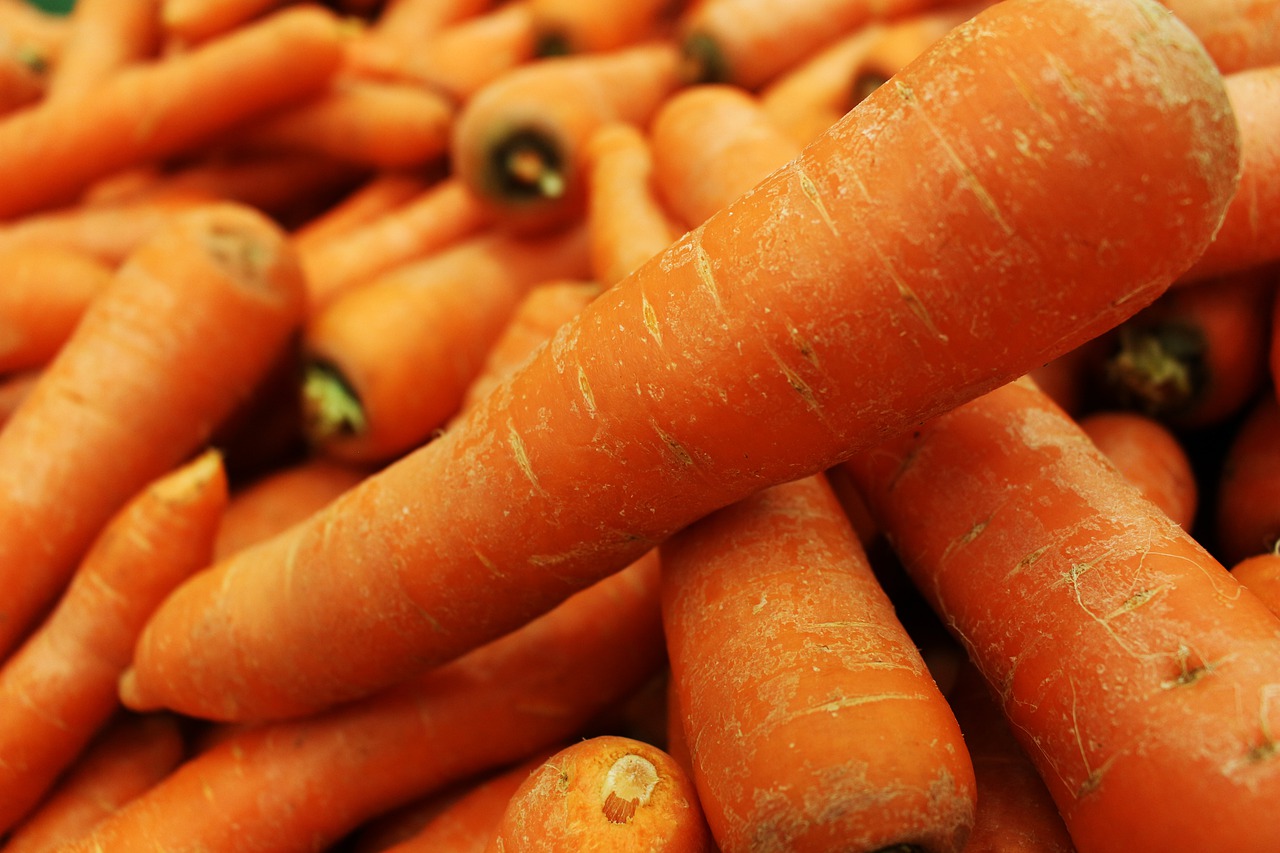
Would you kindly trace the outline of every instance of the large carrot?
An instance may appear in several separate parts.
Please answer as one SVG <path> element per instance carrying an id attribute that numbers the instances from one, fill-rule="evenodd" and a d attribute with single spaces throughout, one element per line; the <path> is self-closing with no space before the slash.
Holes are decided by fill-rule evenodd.
<path id="1" fill-rule="evenodd" d="M 145 620 L 163 597 L 185 577 L 209 563 L 218 522 L 227 499 L 227 483 L 218 455 L 211 451 L 147 488 L 104 527 L 52 614 L 0 670 L 0 835 L 12 828 L 52 785 L 118 708 L 116 683 L 130 661 L 133 646 Z"/>
<path id="2" fill-rule="evenodd" d="M 1156 297 L 1203 250 L 1233 191 L 1238 160 L 1235 131 L 1219 75 L 1188 32 L 1149 0 L 1014 0 L 993 7 L 951 33 L 781 170 L 597 298 L 531 361 L 435 442 L 369 478 L 311 521 L 214 567 L 183 586 L 157 613 L 138 648 L 133 702 L 226 717 L 294 714 L 367 692 L 506 632 L 701 516 L 769 485 L 823 470 L 841 458 L 1007 381 L 1114 326 Z M 1022 127 L 1034 143 L 1027 149 L 1007 128 Z M 1124 69 L 1126 87 L 1102 83 L 1116 70 Z"/>
<path id="3" fill-rule="evenodd" d="M 634 566 L 575 596 L 545 616 L 455 662 L 377 696 L 304 719 L 247 727 L 222 739 L 63 852 L 142 849 L 158 841 L 170 853 L 224 850 L 283 853 L 321 850 L 372 817 L 484 771 L 517 761 L 574 735 L 599 710 L 639 687 L 663 662 L 656 558 L 647 556 Z"/>
<path id="4" fill-rule="evenodd" d="M 201 446 L 215 426 L 246 398 L 299 324 L 303 299 L 301 273 L 282 231 L 259 214 L 236 206 L 215 206 L 181 216 L 139 249 L 87 309 L 78 327 L 0 434 L 0 589 L 0 656 L 8 652 L 45 607 L 52 603 L 101 526 L 133 494 Z"/>
<path id="5" fill-rule="evenodd" d="M 1280 666 L 1280 622 L 1196 542 L 1109 465 L 1076 424 L 1030 383 L 1009 383 L 849 462 L 875 516 L 913 579 L 982 672 L 1056 802 L 1078 850 L 1087 851 L 1280 849 L 1280 824 L 1271 805 L 1280 793 L 1280 753 L 1273 735 L 1280 723 L 1275 674 Z"/>
<path id="6" fill-rule="evenodd" d="M 0 343 L 0 374 L 41 367 L 50 361 L 72 332 L 89 303 L 112 279 L 112 269 L 82 252 L 34 246 L 6 250 L 0 249 Z"/>
<path id="7" fill-rule="evenodd" d="M 324 87 L 341 59 L 340 27 L 335 18 L 316 6 L 289 9 L 190 52 L 118 72 L 74 97 L 58 98 L 0 120 L 0 181 L 7 189 L 0 198 L 0 217 L 8 218 L 67 201 L 92 181 L 129 166 L 183 152 L 238 123 L 302 99 Z"/>
<path id="8" fill-rule="evenodd" d="M 973 769 L 956 720 L 877 580 L 850 524 L 830 488 L 819 476 L 763 490 L 682 530 L 661 546 L 663 617 L 674 687 L 698 794 L 718 845 L 727 853 L 775 849 L 806 853 L 894 849 L 894 845 L 959 853 L 973 824 L 975 805 Z"/>

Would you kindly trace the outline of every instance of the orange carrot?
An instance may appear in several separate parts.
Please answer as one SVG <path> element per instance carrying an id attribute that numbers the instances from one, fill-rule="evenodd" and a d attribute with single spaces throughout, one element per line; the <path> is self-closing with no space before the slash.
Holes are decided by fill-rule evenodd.
<path id="1" fill-rule="evenodd" d="M 657 193 L 652 152 L 647 137 L 633 125 L 618 122 L 603 125 L 591 135 L 584 152 L 587 177 L 587 221 L 590 245 L 592 275 L 599 282 L 610 285 L 628 275 L 675 240 L 684 230 L 667 211 Z"/>
<path id="2" fill-rule="evenodd" d="M 423 166 L 441 157 L 447 148 L 454 110 L 444 97 L 414 84 L 375 82 L 347 82 L 294 107 L 232 132 L 228 142 L 236 150 L 313 152 L 368 167 L 383 168 L 411 168 Z"/>
<path id="3" fill-rule="evenodd" d="M 138 0 L 123 3 L 118 0 L 78 0 L 70 15 L 70 28 L 66 43 L 49 77 L 48 92 L 50 98 L 78 97 L 95 87 L 105 77 L 130 65 L 153 58 L 159 51 L 161 36 L 160 9 L 162 0 Z"/>
<path id="4" fill-rule="evenodd" d="M 1008 384 L 851 460 L 858 483 L 909 574 L 981 671 L 1054 798 L 1076 846 L 1087 851 L 1280 849 L 1280 821 L 1270 819 L 1271 803 L 1280 792 L 1280 754 L 1271 735 L 1280 723 L 1274 676 L 1280 663 L 1280 620 L 1240 587 L 1226 570 L 1111 466 L 1072 420 L 1029 382 Z"/>
<path id="5" fill-rule="evenodd" d="M 479 231 L 490 222 L 491 217 L 467 188 L 455 178 L 445 178 L 417 196 L 358 228 L 339 235 L 337 239 L 300 246 L 302 262 L 307 275 L 309 311 L 315 315 L 345 292 L 367 284 L 380 274 L 406 263 L 425 257 L 453 242 Z"/>
<path id="6" fill-rule="evenodd" d="M 833 492 L 821 477 L 810 477 L 761 491 L 682 530 L 661 546 L 663 619 L 673 679 L 699 797 L 717 843 L 726 851 L 758 850 L 766 846 L 795 852 L 910 848 L 960 852 L 974 820 L 974 775 L 959 727 L 912 641 L 898 620 Z"/>
<path id="7" fill-rule="evenodd" d="M 8 853 L 48 853 L 90 831 L 96 824 L 157 783 L 180 763 L 186 747 L 176 718 L 169 715 L 145 715 L 121 714 L 98 737 L 59 781 L 48 796 L 10 835 L 3 849 Z"/>
<path id="8" fill-rule="evenodd" d="M 245 727 L 194 758 L 65 852 L 139 849 L 159 838 L 170 853 L 216 850 L 313 850 L 325 847 L 374 816 L 486 770 L 506 765 L 571 736 L 600 709 L 636 688 L 662 664 L 662 642 L 655 559 L 651 557 L 566 601 L 562 607 L 457 661 L 379 695 L 322 714 L 291 721 Z"/>
<path id="9" fill-rule="evenodd" d="M 691 6 L 677 24 L 687 65 L 686 76 L 692 81 L 729 83 L 755 90 L 835 40 L 869 23 L 917 13 L 956 0 L 812 0 L 803 4 L 786 0 L 704 0 Z"/>
<path id="10" fill-rule="evenodd" d="M 391 272 L 337 300 L 311 319 L 302 343 L 306 354 L 301 395 L 308 439 L 325 454 L 350 461 L 381 463 L 423 443 L 457 411 L 467 387 L 478 373 L 489 350 L 504 329 L 526 290 L 553 277 L 585 275 L 586 249 L 583 228 L 572 228 L 558 234 L 525 239 L 490 233 Z"/>
<path id="11" fill-rule="evenodd" d="M 1273 546 L 1272 550 L 1253 554 L 1238 561 L 1231 568 L 1231 573 L 1242 586 L 1258 597 L 1271 612 L 1280 616 L 1280 555 Z"/>
<path id="12" fill-rule="evenodd" d="M 29 246 L 0 252 L 0 339 L 0 374 L 40 367 L 49 362 L 69 336 L 90 302 L 112 279 L 112 269 L 87 255 L 67 250 Z"/>
<path id="13" fill-rule="evenodd" d="M 1241 177 L 1239 189 L 1227 211 L 1220 229 L 1200 259 L 1184 276 L 1184 280 L 1193 281 L 1246 270 L 1271 261 L 1280 260 L 1280 235 L 1267 224 L 1280 217 L 1280 65 L 1230 74 L 1224 79 L 1241 134 Z"/>
<path id="14" fill-rule="evenodd" d="M 1250 556 L 1272 550 L 1280 539 L 1280 408 L 1274 394 L 1266 394 L 1252 406 L 1230 438 L 1215 496 L 1213 549 L 1225 564 L 1232 565 Z"/>
<path id="15" fill-rule="evenodd" d="M 217 524 L 227 498 L 227 483 L 218 455 L 211 451 L 148 487 L 106 525 L 50 616 L 0 670 L 0 835 L 11 828 L 33 807 L 118 708 L 116 683 L 128 664 L 135 640 L 150 612 L 181 579 L 209 563 Z"/>
<path id="16" fill-rule="evenodd" d="M 1175 288 L 1107 335 L 1112 344 L 1100 367 L 1099 383 L 1105 396 L 1121 407 L 1143 412 L 1177 427 L 1194 428 L 1220 424 L 1241 410 L 1263 387 L 1267 378 L 1267 355 L 1271 337 L 1269 314 L 1277 279 L 1277 270 L 1252 270 L 1242 274 Z"/>
<path id="17" fill-rule="evenodd" d="M 457 176 L 494 210 L 504 225 L 526 231 L 555 228 L 581 214 L 585 204 L 582 150 L 592 132 L 606 121 L 645 122 L 677 84 L 677 50 L 668 42 L 652 42 L 606 53 L 544 59 L 513 70 L 481 89 L 466 103 L 456 121 L 450 150 Z"/>
<path id="18" fill-rule="evenodd" d="M 32 48 L 16 41 L 0 28 L 0 116 L 40 100 L 47 90 L 48 64 Z"/>
<path id="19" fill-rule="evenodd" d="M 56 598 L 101 525 L 134 493 L 202 445 L 212 430 L 249 392 L 281 350 L 301 317 L 303 293 L 300 271 L 282 232 L 259 214 L 239 207 L 215 206 L 179 217 L 139 249 L 91 304 L 73 334 L 0 434 L 0 589 L 0 657 L 10 651 L 38 614 Z"/>
<path id="20" fill-rule="evenodd" d="M 309 252 L 326 242 L 366 224 L 426 191 L 430 184 L 429 178 L 415 171 L 400 171 L 392 170 L 375 175 L 330 208 L 293 231 L 294 242 L 300 251 Z"/>
<path id="21" fill-rule="evenodd" d="M 0 120 L 0 180 L 7 188 L 0 200 L 0 217 L 9 218 L 68 201 L 89 183 L 118 169 L 185 151 L 236 124 L 320 91 L 341 60 L 339 25 L 331 15 L 312 5 L 284 11 L 199 49 L 115 73 L 78 96 L 51 100 Z"/>
<path id="22" fill-rule="evenodd" d="M 0 33 L 5 33 L 42 65 L 50 67 L 58 62 L 63 48 L 69 37 L 70 23 L 66 16 L 47 14 L 26 0 L 0 0 Z"/>
<path id="23" fill-rule="evenodd" d="M 494 0 L 387 0 L 385 7 L 372 25 L 378 36 L 412 42 L 428 37 L 446 26 L 482 13 L 494 5 Z"/>
<path id="24" fill-rule="evenodd" d="M 576 0 L 531 0 L 538 45 L 537 52 L 543 56 L 610 51 L 647 39 L 661 36 L 663 24 L 668 24 L 683 1 L 674 4 L 671 0 L 597 0 L 591 3 L 583 3 Z"/>
<path id="25" fill-rule="evenodd" d="M 560 751 L 527 776 L 513 796 L 487 849 L 488 853 L 547 853 L 570 850 L 613 851 L 660 850 L 672 853 L 704 853 L 710 849 L 710 838 L 692 782 L 670 756 L 650 744 L 628 738 L 604 735 L 577 742 Z"/>
<path id="26" fill-rule="evenodd" d="M 772 484 L 819 472 L 856 451 L 1021 374 L 1114 326 L 1156 297 L 1203 250 L 1230 197 L 1236 173 L 1235 133 L 1219 77 L 1189 34 L 1148 0 L 1006 0 L 959 27 L 781 170 L 598 297 L 529 362 L 440 438 L 371 477 L 301 526 L 218 564 L 183 586 L 157 612 L 138 649 L 133 701 L 223 717 L 295 714 L 368 692 L 510 630 L 699 517 Z M 1060 155 L 1023 156 L 1007 127 L 1026 125 Z M 1152 68 L 1121 90 L 1100 84 L 1116 68 Z M 1043 52 L 1063 32 L 1079 32 L 1068 50 Z M 303 601 L 290 581 L 296 567 L 308 579 Z M 1000 129 L 978 116 L 1002 115 Z"/>
<path id="27" fill-rule="evenodd" d="M 0 427 L 1 429 L 25 398 L 29 395 L 31 390 L 39 379 L 41 370 L 28 370 L 0 376 Z"/>
<path id="28" fill-rule="evenodd" d="M 1079 425 L 1099 449 L 1146 498 L 1166 512 L 1172 520 L 1184 529 L 1190 531 L 1195 518 L 1198 501 L 1198 487 L 1190 460 L 1178 437 L 1157 420 L 1135 412 L 1115 411 L 1095 411 L 1080 419 Z"/>
<path id="29" fill-rule="evenodd" d="M 191 43 L 200 42 L 247 25 L 256 18 L 284 4 L 284 0 L 162 0 L 161 15 L 166 32 L 184 42 Z"/>
<path id="30" fill-rule="evenodd" d="M 660 195 L 687 226 L 697 226 L 798 154 L 802 146 L 775 127 L 754 96 L 733 85 L 703 85 L 689 88 L 669 98 L 653 119 L 651 135 L 656 181 Z"/>
<path id="31" fill-rule="evenodd" d="M 1280 3 L 1275 0 L 1160 0 L 1196 34 L 1223 73 L 1228 73 L 1280 63 Z"/>

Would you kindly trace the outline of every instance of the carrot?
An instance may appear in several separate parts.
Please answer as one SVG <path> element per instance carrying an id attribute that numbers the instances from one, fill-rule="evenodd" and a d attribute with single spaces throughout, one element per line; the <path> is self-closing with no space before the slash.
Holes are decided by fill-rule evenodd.
<path id="1" fill-rule="evenodd" d="M 542 56 L 561 55 L 575 53 L 604 52 L 621 48 L 642 40 L 662 36 L 663 24 L 668 24 L 683 0 L 598 0 L 593 3 L 582 3 L 575 0 L 531 0 L 537 39 L 537 53 Z"/>
<path id="2" fill-rule="evenodd" d="M 0 657 L 9 652 L 38 614 L 54 600 L 100 527 L 135 492 L 201 446 L 215 426 L 245 397 L 286 343 L 302 312 L 301 274 L 280 230 L 259 215 L 241 207 L 215 206 L 180 217 L 140 248 L 92 303 L 73 334 L 0 434 L 0 587 L 7 591 L 0 605 Z"/>
<path id="3" fill-rule="evenodd" d="M 1 429 L 38 382 L 41 372 L 37 369 L 6 374 L 0 377 L 0 427 Z"/>
<path id="4" fill-rule="evenodd" d="M 413 42 L 429 36 L 446 26 L 482 13 L 494 5 L 494 0 L 388 0 L 373 25 L 374 31 L 381 37 L 396 39 Z"/>
<path id="5" fill-rule="evenodd" d="M 1239 189 L 1227 211 L 1220 229 L 1199 260 L 1183 277 L 1185 281 L 1194 281 L 1250 269 L 1264 263 L 1280 260 L 1280 236 L 1266 224 L 1280 216 L 1280 65 L 1230 74 L 1224 79 L 1241 134 L 1241 176 Z"/>
<path id="6" fill-rule="evenodd" d="M 977 805 L 973 830 L 964 848 L 965 853 L 1075 853 L 1069 834 L 1044 783 L 1014 736 L 978 670 L 965 660 L 955 686 L 947 696 L 962 731 L 972 762 L 976 781 Z"/>
<path id="7" fill-rule="evenodd" d="M 1280 3 L 1275 0 L 1160 0 L 1196 34 L 1223 73 L 1228 73 L 1280 63 Z"/>
<path id="8" fill-rule="evenodd" d="M 1280 536 L 1280 408 L 1273 394 L 1266 394 L 1253 404 L 1230 437 L 1215 496 L 1214 519 L 1214 551 L 1226 565 L 1232 565 L 1250 556 L 1272 550 Z"/>
<path id="9" fill-rule="evenodd" d="M 1078 849 L 1089 851 L 1175 850 L 1268 850 L 1280 848 L 1280 826 L 1270 806 L 1280 789 L 1280 764 L 1271 734 L 1280 722 L 1280 707 L 1274 702 L 1276 669 L 1280 664 L 1280 621 L 1242 588 L 1216 560 L 1115 470 L 1074 423 L 1030 383 L 1011 383 L 850 461 L 869 505 L 915 582 L 981 671 L 1047 786 Z"/>
<path id="10" fill-rule="evenodd" d="M 1242 586 L 1260 599 L 1271 612 L 1280 616 L 1280 556 L 1273 545 L 1273 550 L 1252 554 L 1238 561 L 1231 568 L 1231 573 Z"/>
<path id="11" fill-rule="evenodd" d="M 1079 425 L 1099 449 L 1146 498 L 1166 512 L 1172 520 L 1189 532 L 1195 519 L 1198 500 L 1198 485 L 1186 451 L 1177 436 L 1157 420 L 1135 412 L 1115 411 L 1095 411 L 1079 419 Z"/>
<path id="12" fill-rule="evenodd" d="M 175 717 L 168 715 L 145 715 L 121 714 L 98 736 L 58 782 L 49 795 L 10 835 L 3 849 L 8 853 L 48 853 L 90 831 L 95 825 L 134 798 L 150 788 L 177 766 L 184 756 L 184 740 Z"/>
<path id="13" fill-rule="evenodd" d="M 1242 409 L 1263 387 L 1267 378 L 1267 355 L 1271 337 L 1269 312 L 1277 280 L 1277 270 L 1253 270 L 1242 274 L 1173 289 L 1107 335 L 1112 344 L 1100 366 L 1102 395 L 1120 407 L 1138 411 L 1180 428 L 1197 428 L 1222 423 Z"/>
<path id="14" fill-rule="evenodd" d="M 366 224 L 426 191 L 431 183 L 426 176 L 415 171 L 388 170 L 374 175 L 339 201 L 293 231 L 294 244 L 301 252 L 310 252 L 326 242 Z"/>
<path id="15" fill-rule="evenodd" d="M 68 17 L 48 14 L 25 0 L 1 0 L 0 5 L 0 33 L 5 33 L 16 43 L 29 50 L 34 58 L 46 66 L 52 66 L 59 61 L 61 52 L 69 36 L 70 24 Z"/>
<path id="16" fill-rule="evenodd" d="M 663 623 L 685 738 L 691 754 L 694 781 L 716 841 L 727 852 L 770 848 L 803 851 L 910 849 L 960 851 L 972 825 L 975 805 L 973 772 L 959 727 L 912 641 L 898 620 L 833 492 L 821 477 L 810 477 L 761 491 L 680 531 L 661 546 Z"/>
<path id="17" fill-rule="evenodd" d="M 843 35 L 875 21 L 891 19 L 924 11 L 956 0 L 812 0 L 803 4 L 784 0 L 704 0 L 691 6 L 679 19 L 678 28 L 688 78 L 691 82 L 731 83 L 754 91 Z"/>
<path id="18" fill-rule="evenodd" d="M 1013 0 L 993 7 L 959 28 L 785 167 L 600 296 L 518 372 L 437 440 L 367 479 L 305 524 L 221 563 L 187 583 L 158 610 L 137 650 L 135 701 L 225 717 L 295 714 L 368 692 L 512 629 L 702 515 L 770 485 L 822 470 L 853 453 L 1096 337 L 1154 299 L 1204 248 L 1234 186 L 1235 136 L 1219 78 L 1188 33 L 1147 1 Z M 1022 157 L 1007 128 L 1025 123 L 1062 156 Z M 1086 83 L 1137 63 L 1154 69 L 1122 91 Z M 305 604 L 290 593 L 287 566 L 306 567 Z M 1043 43 L 1059 44 L 1061 32 L 1080 33 L 1047 64 Z M 1002 115 L 997 130 L 976 116 Z M 1106 243 L 1107 253 L 1077 250 Z M 956 77 L 956 62 L 974 72 Z"/>
<path id="19" fill-rule="evenodd" d="M 0 832 L 9 830 L 32 808 L 118 708 L 116 684 L 129 662 L 135 640 L 150 612 L 179 581 L 209 563 L 216 527 L 227 496 L 226 479 L 217 453 L 211 451 L 148 487 L 106 525 L 50 616 L 0 670 Z"/>
<path id="20" fill-rule="evenodd" d="M 314 850 L 323 848 L 376 815 L 484 771 L 522 760 L 536 751 L 570 737 L 595 713 L 639 685 L 662 664 L 662 642 L 655 559 L 651 557 L 566 601 L 562 607 L 463 658 L 377 696 L 301 719 L 246 727 L 203 752 L 65 852 L 140 849 L 160 838 L 171 853 L 214 850 Z"/>
<path id="21" fill-rule="evenodd" d="M 0 217 L 9 218 L 65 202 L 90 183 L 119 169 L 186 151 L 236 124 L 298 100 L 323 88 L 342 56 L 337 21 L 317 7 L 305 6 L 281 12 L 194 51 L 115 73 L 78 96 L 51 100 L 0 121 L 0 181 L 8 188 L 0 200 Z"/>
<path id="22" fill-rule="evenodd" d="M 444 97 L 416 85 L 378 82 L 348 82 L 287 110 L 268 117 L 248 127 L 236 128 L 228 142 L 235 150 L 310 152 L 369 167 L 393 169 L 422 167 L 443 156 L 447 148 L 454 110 Z"/>
<path id="23" fill-rule="evenodd" d="M 604 124 L 591 135 L 584 150 L 587 185 L 586 215 L 590 248 L 591 274 L 598 281 L 609 285 L 620 280 L 664 249 L 682 233 L 683 229 L 668 212 L 657 193 L 652 152 L 648 138 L 634 125 L 617 122 Z"/>
<path id="24" fill-rule="evenodd" d="M 334 240 L 299 246 L 307 281 L 309 309 L 313 316 L 346 292 L 367 284 L 377 276 L 395 267 L 427 256 L 453 242 L 473 234 L 488 225 L 491 219 L 480 203 L 458 179 L 449 177 L 433 185 L 422 193 L 358 228 L 346 232 Z"/>
<path id="25" fill-rule="evenodd" d="M 49 362 L 69 336 L 89 303 L 112 279 L 112 269 L 89 256 L 76 252 L 35 246 L 0 251 L 0 357 L 0 374 L 40 367 Z"/>
<path id="26" fill-rule="evenodd" d="M 307 324 L 302 343 L 306 354 L 301 391 L 307 437 L 324 454 L 349 461 L 382 463 L 423 443 L 457 411 L 468 385 L 477 375 L 488 352 L 509 321 L 526 290 L 553 277 L 585 275 L 586 253 L 584 229 L 574 227 L 561 233 L 526 239 L 489 233 L 389 273 L 333 302 Z"/>
<path id="27" fill-rule="evenodd" d="M 165 31 L 183 42 L 196 43 L 221 35 L 248 24 L 258 17 L 284 4 L 283 0 L 162 0 L 161 15 Z"/>
<path id="28" fill-rule="evenodd" d="M 534 22 L 529 3 L 522 0 L 511 0 L 491 11 L 458 21 L 421 39 L 410 41 L 381 38 L 375 30 L 363 37 L 351 40 L 347 48 L 345 67 L 353 75 L 412 82 L 441 93 L 457 103 L 462 103 L 484 86 L 535 56 Z"/>
<path id="29" fill-rule="evenodd" d="M 307 460 L 266 475 L 233 495 L 224 515 L 213 549 L 215 558 L 221 558 L 268 538 L 311 515 L 363 479 L 365 472 L 352 466 L 318 458 Z"/>
<path id="30" fill-rule="evenodd" d="M 580 215 L 585 205 L 582 150 L 593 130 L 608 121 L 645 122 L 678 84 L 676 47 L 667 42 L 650 42 L 606 53 L 544 59 L 510 71 L 475 93 L 457 116 L 450 148 L 456 175 L 493 210 L 503 225 L 525 231 L 553 229 Z"/>
<path id="31" fill-rule="evenodd" d="M 487 849 L 488 853 L 527 853 L 574 850 L 611 851 L 661 850 L 673 853 L 702 853 L 710 849 L 710 838 L 692 783 L 670 756 L 650 744 L 624 737 L 600 736 L 569 745 L 528 775 L 514 794 Z"/>
<path id="32" fill-rule="evenodd" d="M 697 226 L 798 154 L 802 146 L 775 127 L 755 97 L 734 85 L 700 85 L 685 90 L 669 98 L 653 119 L 651 135 L 656 181 L 660 195 L 687 226 Z"/>
<path id="33" fill-rule="evenodd" d="M 0 30 L 0 116 L 39 101 L 46 94 L 49 65 L 30 47 L 18 42 Z"/>
<path id="34" fill-rule="evenodd" d="M 91 90 L 104 78 L 128 66 L 151 59 L 159 53 L 161 35 L 160 12 L 162 0 L 136 0 L 126 3 L 115 0 L 78 0 L 71 13 L 68 37 L 49 78 L 48 93 L 50 98 L 80 97 L 86 91 Z"/>

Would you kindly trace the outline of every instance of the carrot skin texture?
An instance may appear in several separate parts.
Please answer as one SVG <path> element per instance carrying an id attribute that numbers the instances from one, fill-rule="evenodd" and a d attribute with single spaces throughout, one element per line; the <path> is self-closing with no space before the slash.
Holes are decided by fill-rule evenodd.
<path id="1" fill-rule="evenodd" d="M 1129 412 L 1098 411 L 1079 419 L 1080 426 L 1103 453 L 1144 495 L 1168 514 L 1171 519 L 1185 530 L 1191 531 L 1198 503 L 1198 488 L 1190 461 L 1177 436 L 1157 421 L 1140 414 Z"/>
<path id="2" fill-rule="evenodd" d="M 766 181 L 601 295 L 524 367 L 443 436 L 378 473 L 308 523 L 193 578 L 158 611 L 139 646 L 137 700 L 222 717 L 292 715 L 352 697 L 462 653 L 550 608 L 568 592 L 619 568 L 683 525 L 763 487 L 823 470 L 857 450 L 993 388 L 1111 328 L 1156 297 L 1203 249 L 1234 188 L 1237 137 L 1219 77 L 1185 30 L 1150 3 L 1014 2 L 992 8 L 960 27 Z M 1047 37 L 1079 44 L 1079 86 L 1119 68 L 1138 75 L 1124 95 L 1088 88 L 1088 111 L 1030 45 Z M 1019 156 L 1015 147 L 984 159 L 985 147 L 1013 145 L 1005 131 L 985 135 L 979 115 L 1073 129 L 1053 147 L 1072 154 L 1061 161 Z M 286 565 L 306 566 L 307 596 L 288 605 Z M 1141 46 L 1178 45 L 1134 60 L 1134 36 Z M 1045 83 L 1032 102 L 1013 79 Z M 935 133 L 948 122 L 967 129 L 944 143 Z M 974 67 L 974 80 L 953 73 L 956 61 Z M 340 607 L 358 600 L 363 618 Z M 456 589 L 479 590 L 463 602 Z"/>
<path id="3" fill-rule="evenodd" d="M 1280 789 L 1280 763 L 1271 734 L 1280 722 L 1274 682 L 1280 659 L 1280 620 L 1240 586 L 1219 563 L 1111 467 L 1077 426 L 1030 383 L 1011 383 L 847 462 L 909 574 L 992 686 L 1021 744 L 1038 768 L 1079 851 L 1210 849 L 1262 851 L 1280 848 L 1280 822 L 1270 805 Z"/>
<path id="4" fill-rule="evenodd" d="M 1248 556 L 1234 564 L 1231 568 L 1232 575 L 1247 589 L 1261 600 L 1271 612 L 1280 617 L 1280 555 L 1273 550 Z"/>
<path id="5" fill-rule="evenodd" d="M 38 614 L 54 600 L 99 529 L 136 492 L 200 447 L 214 429 L 252 390 L 300 323 L 304 295 L 300 269 L 280 228 L 251 210 L 231 205 L 209 207 L 178 218 L 138 250 L 88 308 L 78 326 L 0 434 L 0 586 L 7 592 L 0 603 L 0 655 L 10 651 Z"/>
<path id="6" fill-rule="evenodd" d="M 876 850 L 910 844 L 932 851 L 960 851 L 972 826 L 975 806 L 973 769 L 958 724 L 875 577 L 852 528 L 825 479 L 811 477 L 765 490 L 688 526 L 661 545 L 664 625 L 679 713 L 699 795 L 718 846 L 728 853 L 774 848 L 803 853 Z"/>
<path id="7" fill-rule="evenodd" d="M 1280 63 L 1280 3 L 1275 0 L 1160 0 L 1197 35 L 1224 74 Z"/>

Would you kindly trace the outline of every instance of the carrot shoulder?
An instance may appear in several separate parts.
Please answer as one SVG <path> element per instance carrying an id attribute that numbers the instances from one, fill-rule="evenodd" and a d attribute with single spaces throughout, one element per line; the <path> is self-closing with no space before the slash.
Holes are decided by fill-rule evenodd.
<path id="1" fill-rule="evenodd" d="M 767 486 L 823 470 L 849 454 L 991 389 L 1111 328 L 1156 297 L 1203 250 L 1234 188 L 1237 139 L 1220 78 L 1194 40 L 1152 3 L 1016 0 L 993 7 L 954 31 L 789 164 L 600 296 L 528 363 L 439 439 L 374 475 L 307 523 L 192 578 L 156 614 L 138 649 L 135 702 L 232 717 L 298 713 L 367 692 L 510 630 L 704 514 Z M 1025 126 L 1060 156 L 1020 148 L 1010 126 Z M 293 598 L 293 568 L 305 567 L 305 598 Z M 1119 68 L 1130 82 L 1123 90 L 1098 83 Z"/>

